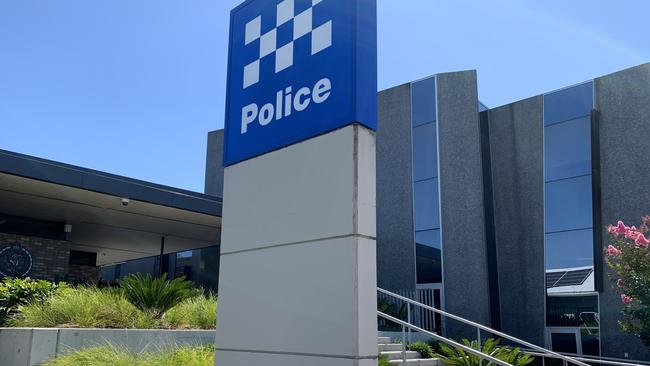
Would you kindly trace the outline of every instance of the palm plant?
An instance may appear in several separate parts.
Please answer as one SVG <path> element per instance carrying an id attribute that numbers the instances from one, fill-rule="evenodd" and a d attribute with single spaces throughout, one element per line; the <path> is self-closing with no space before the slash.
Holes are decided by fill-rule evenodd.
<path id="1" fill-rule="evenodd" d="M 507 346 L 499 346 L 500 340 L 491 338 L 483 341 L 480 350 L 483 354 L 488 355 L 508 363 L 514 366 L 524 366 L 529 364 L 534 361 L 533 357 L 523 352 L 518 348 L 513 349 Z M 443 343 L 438 344 L 440 359 L 449 366 L 475 366 L 490 365 L 492 362 L 480 360 L 478 356 L 468 352 L 460 347 L 453 347 Z M 479 342 L 463 339 L 462 343 L 466 346 L 479 351 Z"/>
<path id="2" fill-rule="evenodd" d="M 120 286 L 121 290 L 128 301 L 141 310 L 151 312 L 156 319 L 160 319 L 166 311 L 178 304 L 190 298 L 197 296 L 198 292 L 192 288 L 191 282 L 185 280 L 184 276 L 169 281 L 166 273 L 159 277 L 153 277 L 150 273 L 144 276 L 141 274 L 133 274 L 126 277 L 120 281 Z"/>

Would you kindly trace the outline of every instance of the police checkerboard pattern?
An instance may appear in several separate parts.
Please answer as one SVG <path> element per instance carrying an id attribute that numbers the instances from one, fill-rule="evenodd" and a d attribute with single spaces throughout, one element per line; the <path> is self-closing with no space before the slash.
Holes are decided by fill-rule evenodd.
<path id="1" fill-rule="evenodd" d="M 278 73 L 292 66 L 294 57 L 294 42 L 302 37 L 311 36 L 311 52 L 312 56 L 332 45 L 332 22 L 329 21 L 313 29 L 313 12 L 318 10 L 318 4 L 326 0 L 312 0 L 311 7 L 296 15 L 294 0 L 285 0 L 277 4 L 277 19 L 275 28 L 261 35 L 262 15 L 248 22 L 245 27 L 245 46 L 259 39 L 259 58 L 244 67 L 243 89 L 260 82 L 260 63 L 263 58 L 273 56 L 275 60 L 275 73 Z M 277 37 L 278 27 L 288 22 L 293 22 L 293 39 L 285 45 L 277 45 L 278 35 Z"/>

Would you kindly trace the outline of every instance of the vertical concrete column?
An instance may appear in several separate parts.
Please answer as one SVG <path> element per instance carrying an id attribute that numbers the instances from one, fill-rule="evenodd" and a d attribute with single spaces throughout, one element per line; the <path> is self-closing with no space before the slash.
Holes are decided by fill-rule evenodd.
<path id="1" fill-rule="evenodd" d="M 490 305 L 489 278 L 485 229 L 482 161 L 478 106 L 477 77 L 475 70 L 440 74 L 437 77 L 437 110 L 441 219 L 444 294 L 446 310 L 452 313 L 482 324 L 490 326 Z M 446 325 L 448 335 L 458 338 L 463 337 L 476 339 L 476 330 L 454 321 L 447 321 Z"/>
<path id="2" fill-rule="evenodd" d="M 351 125 L 318 137 L 227 167 L 225 172 L 219 306 L 216 345 L 216 366 L 247 366 L 254 365 L 277 366 L 327 366 L 376 365 L 377 360 L 375 206 L 375 135 L 370 129 L 357 125 Z"/>

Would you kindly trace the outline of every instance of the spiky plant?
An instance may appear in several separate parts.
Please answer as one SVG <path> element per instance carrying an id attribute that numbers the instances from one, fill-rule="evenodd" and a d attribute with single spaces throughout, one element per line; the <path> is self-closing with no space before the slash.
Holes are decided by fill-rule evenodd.
<path id="1" fill-rule="evenodd" d="M 198 292 L 193 288 L 191 282 L 187 281 L 184 276 L 168 281 L 166 273 L 159 277 L 154 277 L 150 274 L 145 275 L 139 274 L 133 274 L 126 277 L 120 281 L 120 288 L 127 300 L 142 311 L 151 312 L 156 319 L 160 319 L 166 311 L 178 304 L 190 298 L 197 296 Z"/>
<path id="2" fill-rule="evenodd" d="M 492 338 L 483 341 L 481 345 L 480 350 L 483 354 L 488 355 L 508 363 L 514 366 L 524 366 L 529 364 L 534 361 L 534 357 L 524 353 L 518 348 L 513 349 L 507 346 L 499 346 L 500 340 Z M 478 356 L 471 353 L 459 347 L 453 347 L 443 343 L 439 343 L 438 348 L 438 353 L 442 361 L 449 366 L 479 366 L 492 364 L 491 362 L 480 360 Z M 470 341 L 467 339 L 463 339 L 462 344 L 475 350 L 479 350 L 479 341 Z"/>

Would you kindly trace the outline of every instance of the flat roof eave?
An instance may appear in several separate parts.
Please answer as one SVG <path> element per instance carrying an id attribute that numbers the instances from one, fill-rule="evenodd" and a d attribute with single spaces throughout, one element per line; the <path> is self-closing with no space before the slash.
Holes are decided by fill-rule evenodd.
<path id="1" fill-rule="evenodd" d="M 222 198 L 130 178 L 86 168 L 49 160 L 0 149 L 0 172 L 55 184 L 97 192 L 124 198 L 210 215 L 220 217 L 222 216 Z"/>

